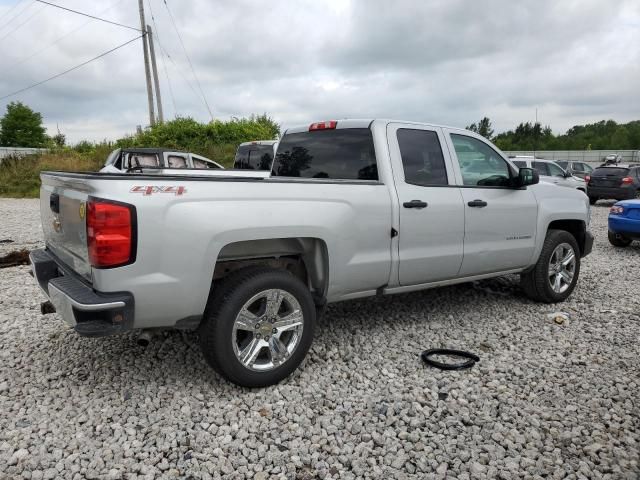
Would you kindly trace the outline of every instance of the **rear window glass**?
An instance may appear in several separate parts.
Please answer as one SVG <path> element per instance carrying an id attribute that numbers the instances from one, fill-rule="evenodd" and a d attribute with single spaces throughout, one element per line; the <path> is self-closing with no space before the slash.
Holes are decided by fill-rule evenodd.
<path id="1" fill-rule="evenodd" d="M 405 176 L 405 182 L 411 184 L 423 186 L 438 185 L 447 185 L 448 183 L 444 158 L 438 138 L 437 133 L 433 131 L 408 129 L 398 129 L 397 135 Z"/>
<path id="2" fill-rule="evenodd" d="M 605 168 L 597 168 L 593 171 L 591 175 L 592 177 L 605 176 L 618 176 L 622 177 L 627 175 L 629 172 L 629 168 L 618 168 L 609 167 Z"/>
<path id="3" fill-rule="evenodd" d="M 273 159 L 273 145 L 257 145 L 246 145 L 238 147 L 235 158 L 234 169 L 270 170 Z"/>
<path id="4" fill-rule="evenodd" d="M 273 166 L 272 175 L 278 176 L 356 180 L 378 180 L 378 175 L 372 134 L 369 128 L 340 129 L 324 130 L 288 134 L 283 137 L 279 145 Z"/>

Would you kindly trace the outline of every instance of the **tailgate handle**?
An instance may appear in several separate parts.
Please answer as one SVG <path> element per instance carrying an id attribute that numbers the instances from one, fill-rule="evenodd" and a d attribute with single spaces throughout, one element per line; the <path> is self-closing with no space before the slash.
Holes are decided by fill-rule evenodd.
<path id="1" fill-rule="evenodd" d="M 59 195 L 55 193 L 54 193 L 50 195 L 49 203 L 51 211 L 57 214 L 59 213 L 59 207 L 60 203 L 59 199 Z"/>

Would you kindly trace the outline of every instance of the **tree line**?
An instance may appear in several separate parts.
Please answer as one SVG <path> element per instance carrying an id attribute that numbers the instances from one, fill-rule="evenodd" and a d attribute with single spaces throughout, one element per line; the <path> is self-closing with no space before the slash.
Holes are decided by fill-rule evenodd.
<path id="1" fill-rule="evenodd" d="M 632 121 L 624 124 L 620 124 L 612 120 L 603 120 L 591 124 L 572 126 L 565 134 L 555 135 L 549 125 L 543 127 L 539 122 L 522 122 L 513 130 L 509 130 L 495 135 L 490 118 L 484 117 L 479 122 L 468 125 L 467 129 L 475 132 L 491 140 L 502 150 L 508 151 L 529 150 L 631 150 L 640 149 L 640 120 Z"/>

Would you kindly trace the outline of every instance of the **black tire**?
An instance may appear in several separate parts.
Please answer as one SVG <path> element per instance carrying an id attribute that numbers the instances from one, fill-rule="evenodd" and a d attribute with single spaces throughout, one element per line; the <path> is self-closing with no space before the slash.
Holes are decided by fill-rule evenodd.
<path id="1" fill-rule="evenodd" d="M 568 232 L 563 230 L 548 230 L 540 256 L 534 268 L 527 272 L 521 274 L 521 286 L 527 296 L 532 300 L 544 303 L 554 303 L 563 301 L 571 295 L 578 281 L 580 268 L 580 250 L 577 242 L 574 236 Z M 575 265 L 574 274 L 571 283 L 566 290 L 560 293 L 554 291 L 549 282 L 549 264 L 553 253 L 557 246 L 564 243 L 569 244 L 573 249 L 575 257 Z"/>
<path id="2" fill-rule="evenodd" d="M 620 234 L 615 233 L 611 231 L 608 231 L 608 239 L 610 243 L 614 246 L 619 247 L 626 247 L 630 245 L 632 241 L 632 239 Z"/>
<path id="3" fill-rule="evenodd" d="M 599 199 L 598 197 L 590 196 L 589 197 L 589 201 L 590 205 L 594 205 Z"/>
<path id="4" fill-rule="evenodd" d="M 204 357 L 208 364 L 227 380 L 244 387 L 263 387 L 275 384 L 290 375 L 298 366 L 304 358 L 313 340 L 316 312 L 314 302 L 308 288 L 297 278 L 288 271 L 265 267 L 249 267 L 234 272 L 213 287 L 199 330 L 200 344 Z M 296 347 L 284 363 L 267 371 L 258 372 L 243 365 L 234 352 L 234 344 L 233 327 L 236 317 L 244 305 L 255 295 L 270 289 L 281 289 L 292 295 L 299 304 L 303 315 L 303 329 Z"/>

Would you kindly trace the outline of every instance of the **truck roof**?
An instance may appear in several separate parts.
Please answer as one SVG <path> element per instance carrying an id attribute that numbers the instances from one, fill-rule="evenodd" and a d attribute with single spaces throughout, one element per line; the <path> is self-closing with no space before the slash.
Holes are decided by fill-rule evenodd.
<path id="1" fill-rule="evenodd" d="M 451 129 L 461 131 L 466 131 L 464 128 L 442 125 L 426 122 L 409 121 L 403 120 L 379 118 L 370 118 L 368 119 L 344 119 L 330 120 L 337 122 L 335 129 L 358 128 L 369 128 L 374 122 L 387 123 L 399 123 L 417 125 Z M 309 131 L 310 126 L 317 122 L 313 122 L 309 124 L 294 126 L 287 129 L 283 134 L 300 133 Z M 328 122 L 328 120 L 323 122 Z"/>

